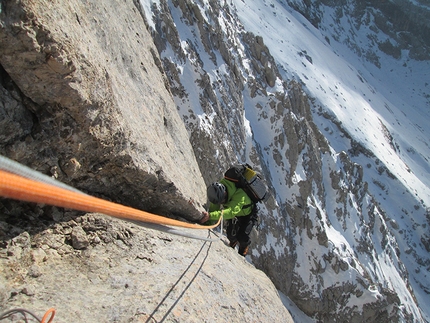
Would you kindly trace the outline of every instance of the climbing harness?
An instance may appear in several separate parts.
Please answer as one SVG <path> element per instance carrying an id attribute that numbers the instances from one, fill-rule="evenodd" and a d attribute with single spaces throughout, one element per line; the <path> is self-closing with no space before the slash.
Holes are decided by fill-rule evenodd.
<path id="1" fill-rule="evenodd" d="M 216 227 L 220 224 L 221 218 L 216 224 L 208 226 L 184 222 L 164 217 L 111 202 L 85 194 L 67 185 L 19 164 L 1 156 L 0 163 L 0 196 L 29 202 L 42 203 L 86 212 L 101 213 L 125 220 L 133 221 L 137 224 L 144 226 L 150 224 L 157 230 L 178 234 L 175 230 L 166 227 L 162 228 L 160 226 L 171 226 L 192 229 L 211 229 Z"/>
<path id="2" fill-rule="evenodd" d="M 233 235 L 231 236 L 236 236 L 237 234 L 237 228 L 238 230 L 237 224 L 238 220 L 235 216 L 232 220 L 231 218 L 231 225 L 233 226 L 231 234 Z"/>
<path id="3" fill-rule="evenodd" d="M 18 308 L 10 310 L 9 310 L 1 314 L 0 315 L 0 321 L 9 317 L 17 313 L 23 314 L 25 322 L 28 323 L 28 320 L 26 314 L 30 315 L 39 322 L 42 323 L 50 323 L 52 322 L 55 315 L 55 310 L 54 308 L 50 308 L 44 315 L 42 319 L 39 319 L 35 314 L 30 311 L 23 308 Z M 49 317 L 49 321 L 46 321 L 48 318 Z"/>

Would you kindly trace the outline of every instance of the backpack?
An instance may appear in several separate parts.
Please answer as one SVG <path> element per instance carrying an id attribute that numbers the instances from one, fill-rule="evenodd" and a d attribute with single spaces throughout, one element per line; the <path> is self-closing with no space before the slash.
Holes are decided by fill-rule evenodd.
<path id="1" fill-rule="evenodd" d="M 253 203 L 256 203 L 267 200 L 268 196 L 267 188 L 263 180 L 260 175 L 255 172 L 249 164 L 242 164 L 240 165 L 236 165 L 227 170 L 224 175 L 224 178 L 230 181 L 235 183 L 236 187 L 243 189 L 248 196 L 249 196 Z"/>

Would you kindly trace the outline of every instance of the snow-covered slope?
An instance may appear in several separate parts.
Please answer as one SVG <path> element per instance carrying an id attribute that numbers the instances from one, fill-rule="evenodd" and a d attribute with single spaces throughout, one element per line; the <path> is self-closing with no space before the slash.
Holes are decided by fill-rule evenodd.
<path id="1" fill-rule="evenodd" d="M 375 155 L 381 164 L 374 164 L 374 159 L 361 154 L 352 157 L 353 161 L 364 166 L 364 180 L 369 183 L 369 191 L 375 196 L 388 217 L 395 221 L 400 229 L 396 231 L 403 261 L 412 277 L 410 281 L 421 304 L 427 303 L 430 289 L 428 270 L 428 252 L 419 241 L 428 234 L 426 209 L 430 204 L 430 129 L 429 89 L 430 61 L 412 61 L 405 52 L 398 60 L 377 50 L 381 63 L 380 68 L 351 52 L 341 39 L 327 43 L 325 36 L 333 31 L 329 29 L 324 34 L 315 28 L 298 13 L 287 7 L 275 2 L 245 2 L 237 0 L 238 15 L 247 30 L 262 36 L 280 68 L 281 73 L 287 79 L 294 78 L 300 80 L 309 95 L 315 99 L 314 108 L 315 122 L 337 152 L 351 150 L 351 142 L 326 115 L 333 117 L 350 136 Z M 383 41 L 389 37 L 383 33 L 370 31 L 374 24 L 370 21 L 355 32 L 357 47 L 369 43 L 368 35 L 372 33 Z M 352 28 L 350 19 L 347 15 L 336 23 L 333 18 L 334 12 L 327 11 L 324 15 L 326 21 L 321 24 L 346 31 Z M 380 267 L 382 277 L 394 270 Z M 395 290 L 401 277 L 390 279 Z M 415 245 L 416 258 L 407 254 Z M 325 207 L 328 215 L 336 208 Z M 350 33 L 345 32 L 343 37 L 349 37 Z M 348 227 L 355 227 L 354 223 L 349 223 Z M 419 259 L 426 261 L 420 266 Z M 329 240 L 336 238 L 329 234 Z"/>
<path id="2" fill-rule="evenodd" d="M 247 30 L 262 36 L 271 53 L 275 59 L 285 79 L 295 78 L 302 82 L 309 95 L 315 98 L 322 111 L 328 111 L 342 122 L 342 127 L 356 140 L 376 155 L 381 161 L 408 189 L 412 194 L 416 194 L 426 205 L 430 205 L 430 177 L 425 175 L 430 174 L 430 147 L 428 143 L 430 136 L 429 122 L 430 118 L 429 99 L 427 95 L 429 88 L 430 65 L 428 61 L 412 61 L 406 55 L 398 60 L 379 51 L 377 55 L 382 56 L 380 69 L 370 62 L 358 57 L 342 44 L 342 40 L 327 43 L 322 33 L 296 12 L 275 2 L 245 2 L 238 0 L 234 2 L 238 10 L 238 15 Z M 316 122 L 337 151 L 349 149 L 348 145 L 325 129 L 329 125 L 315 114 Z M 356 42 L 358 46 L 366 43 L 372 22 L 356 31 Z M 349 30 L 351 23 L 345 15 L 337 27 Z M 382 39 L 388 37 L 381 32 L 376 34 Z M 326 25 L 333 25 L 333 21 L 327 21 Z M 328 18 L 333 13 L 327 11 Z"/>
<path id="3" fill-rule="evenodd" d="M 270 184 L 276 202 L 262 208 L 263 218 L 252 259 L 300 309 L 322 321 L 334 320 L 333 311 L 352 322 L 363 320 L 359 313 L 371 320 L 379 313 L 365 304 L 376 304 L 385 311 L 388 318 L 396 317 L 405 322 L 430 320 L 430 313 L 426 306 L 430 298 L 429 260 L 430 240 L 429 225 L 430 185 L 429 108 L 428 89 L 429 61 L 413 61 L 405 51 L 396 59 L 378 49 L 377 40 L 384 43 L 389 37 L 373 26 L 371 12 L 366 16 L 368 20 L 358 28 L 348 13 L 355 2 L 348 2 L 343 13 L 339 15 L 339 8 L 320 7 L 322 29 L 318 29 L 284 2 L 266 1 L 199 2 L 142 0 L 149 25 L 153 30 L 174 97 L 194 144 L 197 157 L 204 153 L 200 166 L 207 180 L 216 178 L 232 159 L 259 163 Z M 368 54 L 360 57 L 351 49 L 351 42 Z M 308 96 L 301 97 L 299 83 Z"/>

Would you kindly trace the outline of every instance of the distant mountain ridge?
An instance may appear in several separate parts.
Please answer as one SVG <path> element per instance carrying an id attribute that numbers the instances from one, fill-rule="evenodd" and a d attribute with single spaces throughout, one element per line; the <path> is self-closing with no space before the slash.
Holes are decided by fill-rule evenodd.
<path id="1" fill-rule="evenodd" d="M 327 23 L 331 18 L 334 21 L 342 19 L 345 16 L 352 20 L 350 22 L 352 27 L 359 29 L 361 25 L 365 26 L 374 21 L 373 33 L 383 32 L 392 39 L 383 43 L 374 42 L 370 41 L 367 45 L 376 46 L 387 54 L 399 59 L 402 50 L 407 50 L 410 58 L 417 60 L 430 60 L 430 22 L 430 15 L 429 4 L 424 1 L 376 1 L 351 1 L 347 2 L 339 1 L 319 1 L 319 0 L 307 2 L 292 0 L 287 0 L 286 3 L 301 13 L 317 28 L 323 32 L 332 33 L 331 36 L 338 41 L 342 41 L 354 34 L 347 30 L 336 29 L 335 24 L 330 27 Z M 360 56 L 364 55 L 362 47 L 354 45 L 352 38 L 348 46 Z M 332 8 L 334 12 L 330 15 L 326 8 Z M 372 40 L 371 33 L 368 40 Z"/>

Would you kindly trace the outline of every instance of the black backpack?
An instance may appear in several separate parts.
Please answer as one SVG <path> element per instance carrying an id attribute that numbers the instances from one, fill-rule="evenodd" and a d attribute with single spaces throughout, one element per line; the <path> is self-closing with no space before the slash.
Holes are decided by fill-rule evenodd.
<path id="1" fill-rule="evenodd" d="M 261 202 L 267 200 L 269 194 L 268 193 L 267 188 L 263 180 L 260 175 L 255 172 L 249 164 L 242 164 L 240 165 L 236 165 L 227 170 L 224 175 L 224 178 L 235 183 L 236 187 L 243 189 L 250 198 L 255 203 Z"/>

